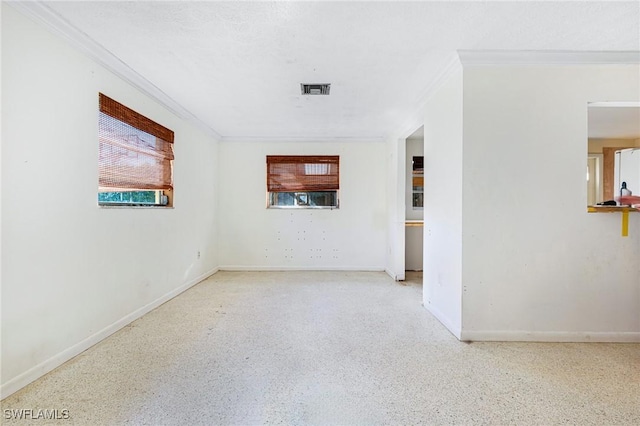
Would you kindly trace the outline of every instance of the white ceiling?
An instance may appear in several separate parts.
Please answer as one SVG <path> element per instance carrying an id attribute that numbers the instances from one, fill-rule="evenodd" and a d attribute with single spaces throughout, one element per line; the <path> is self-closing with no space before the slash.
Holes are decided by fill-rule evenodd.
<path id="1" fill-rule="evenodd" d="M 640 2 L 332 2 L 46 2 L 48 8 L 117 57 L 224 138 L 298 139 L 382 138 L 399 129 L 414 112 L 431 85 L 451 62 L 456 50 L 527 50 L 640 51 Z M 327 96 L 301 96 L 299 83 L 331 83 L 331 94 Z"/>
<path id="2" fill-rule="evenodd" d="M 619 107 L 621 106 L 614 107 L 610 106 L 604 107 L 592 106 L 588 108 L 588 130 L 589 138 L 604 139 L 636 139 L 640 138 L 640 107 Z"/>

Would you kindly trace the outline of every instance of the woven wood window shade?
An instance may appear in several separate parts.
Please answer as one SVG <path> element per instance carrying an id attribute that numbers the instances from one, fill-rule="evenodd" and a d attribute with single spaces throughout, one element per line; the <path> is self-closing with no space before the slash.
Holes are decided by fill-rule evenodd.
<path id="1" fill-rule="evenodd" d="M 173 190 L 172 172 L 174 132 L 104 95 L 99 93 L 99 192 L 142 190 Z"/>
<path id="2" fill-rule="evenodd" d="M 333 191 L 339 189 L 339 156 L 267 156 L 267 192 L 323 191 Z"/>

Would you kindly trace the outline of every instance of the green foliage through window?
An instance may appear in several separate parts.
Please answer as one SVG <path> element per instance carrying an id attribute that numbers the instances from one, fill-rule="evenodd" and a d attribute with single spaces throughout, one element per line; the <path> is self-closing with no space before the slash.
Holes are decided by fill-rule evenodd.
<path id="1" fill-rule="evenodd" d="M 115 204 L 113 205 L 127 204 L 125 205 L 134 204 L 153 205 L 158 204 L 157 202 L 156 191 L 150 190 L 152 191 L 135 191 L 113 192 L 102 192 L 98 193 L 98 203 L 102 205 Z"/>

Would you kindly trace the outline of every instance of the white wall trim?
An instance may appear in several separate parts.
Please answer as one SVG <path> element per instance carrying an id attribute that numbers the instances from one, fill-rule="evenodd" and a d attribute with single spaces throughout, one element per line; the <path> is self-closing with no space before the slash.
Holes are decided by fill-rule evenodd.
<path id="1" fill-rule="evenodd" d="M 437 319 L 441 322 L 443 326 L 449 330 L 453 335 L 455 337 L 459 340 L 464 340 L 461 337 L 461 329 L 454 326 L 450 319 L 439 310 L 433 306 L 429 305 L 423 305 L 427 311 L 428 311 Z"/>
<path id="2" fill-rule="evenodd" d="M 183 292 L 218 272 L 219 268 L 215 268 L 193 279 L 129 314 L 78 343 L 68 348 L 39 364 L 33 367 L 5 383 L 0 387 L 0 399 L 3 399 L 14 393 L 68 361 L 144 315 Z"/>
<path id="3" fill-rule="evenodd" d="M 93 60 L 143 93 L 163 106 L 177 116 L 192 124 L 217 140 L 223 139 L 221 135 L 198 118 L 156 86 L 127 65 L 104 47 L 92 39 L 44 4 L 38 1 L 22 1 L 20 2 L 6 2 L 6 4 L 14 8 L 38 23 L 43 25 L 54 34 L 59 36 L 83 54 Z"/>
<path id="4" fill-rule="evenodd" d="M 399 274 L 397 274 L 388 268 L 386 268 L 385 271 L 390 277 L 396 281 L 404 281 L 406 278 L 405 273 Z"/>
<path id="5" fill-rule="evenodd" d="M 412 109 L 412 114 L 395 133 L 387 136 L 387 138 L 397 139 L 406 139 L 419 128 L 424 125 L 424 113 L 425 107 L 430 98 L 442 87 L 443 87 L 454 74 L 462 68 L 458 54 L 453 54 L 437 76 L 431 82 L 417 98 L 417 100 Z"/>
<path id="6" fill-rule="evenodd" d="M 349 271 L 372 272 L 385 272 L 385 268 L 378 266 L 329 266 L 325 267 L 321 266 L 257 266 L 235 265 L 224 265 L 219 267 L 219 271 L 236 271 L 259 272 L 263 271 L 267 272 L 274 271 Z"/>
<path id="7" fill-rule="evenodd" d="M 611 107 L 615 108 L 626 107 L 632 107 L 636 108 L 640 107 L 640 102 L 632 101 L 604 101 L 600 102 L 589 102 L 587 106 L 590 107 Z"/>
<path id="8" fill-rule="evenodd" d="M 468 50 L 459 50 L 458 54 L 463 67 L 478 66 L 517 65 L 527 66 L 534 65 L 625 65 L 640 64 L 640 51 L 538 51 L 480 50 L 476 51 Z"/>
<path id="9" fill-rule="evenodd" d="M 558 332 L 536 331 L 462 331 L 461 341 L 512 341 L 535 342 L 595 342 L 618 343 L 640 343 L 640 332 Z"/>

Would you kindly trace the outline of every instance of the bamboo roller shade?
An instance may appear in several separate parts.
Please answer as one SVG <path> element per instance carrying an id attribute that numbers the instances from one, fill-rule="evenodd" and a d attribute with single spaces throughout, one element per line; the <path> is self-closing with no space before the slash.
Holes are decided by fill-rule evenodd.
<path id="1" fill-rule="evenodd" d="M 339 189 L 339 156 L 267 156 L 267 188 L 269 192 L 319 191 L 331 191 Z"/>
<path id="2" fill-rule="evenodd" d="M 108 97 L 100 92 L 99 97 L 99 162 L 99 188 L 100 192 L 128 190 L 173 190 L 172 169 L 174 132 Z"/>

